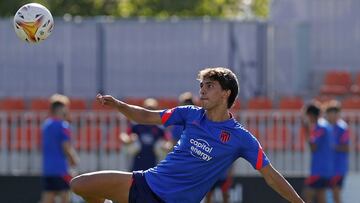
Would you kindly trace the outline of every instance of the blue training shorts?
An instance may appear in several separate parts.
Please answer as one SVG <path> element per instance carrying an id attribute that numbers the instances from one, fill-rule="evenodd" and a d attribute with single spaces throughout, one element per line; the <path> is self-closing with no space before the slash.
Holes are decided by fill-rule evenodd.
<path id="1" fill-rule="evenodd" d="M 48 191 L 66 191 L 70 189 L 69 183 L 71 178 L 70 176 L 46 176 L 42 178 L 43 186 L 43 190 Z"/>
<path id="2" fill-rule="evenodd" d="M 341 175 L 337 175 L 333 177 L 332 177 L 330 181 L 331 188 L 332 187 L 338 187 L 342 188 L 345 176 Z"/>
<path id="3" fill-rule="evenodd" d="M 129 193 L 129 203 L 166 203 L 158 197 L 150 188 L 147 183 L 143 171 L 134 171 L 132 177 L 132 182 Z"/>
<path id="4" fill-rule="evenodd" d="M 218 186 L 219 189 L 220 187 L 222 192 L 227 193 L 230 189 L 232 185 L 232 177 L 227 177 L 227 179 L 219 180 L 216 182 L 215 183 L 211 189 L 211 190 L 215 190 Z"/>
<path id="5" fill-rule="evenodd" d="M 330 178 L 328 178 L 317 176 L 309 176 L 305 181 L 305 185 L 311 188 L 316 189 L 322 189 L 329 188 L 330 186 Z"/>

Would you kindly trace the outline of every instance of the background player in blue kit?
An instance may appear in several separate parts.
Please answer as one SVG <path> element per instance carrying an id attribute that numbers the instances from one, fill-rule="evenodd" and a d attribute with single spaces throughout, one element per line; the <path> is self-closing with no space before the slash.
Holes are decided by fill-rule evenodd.
<path id="1" fill-rule="evenodd" d="M 105 105 L 113 107 L 130 119 L 139 123 L 146 124 L 184 125 L 184 132 L 178 143 L 165 159 L 156 166 L 145 171 L 140 171 L 131 173 L 119 171 L 103 171 L 85 174 L 75 177 L 71 183 L 72 190 L 89 202 L 103 202 L 106 198 L 121 203 L 130 202 L 142 203 L 147 202 L 164 202 L 171 203 L 180 202 L 199 203 L 215 182 L 230 166 L 237 158 L 241 157 L 245 159 L 262 174 L 268 184 L 282 196 L 290 202 L 299 203 L 303 201 L 292 187 L 279 172 L 275 170 L 269 162 L 260 145 L 254 136 L 237 122 L 229 112 L 229 109 L 238 95 L 238 83 L 235 74 L 225 68 L 207 68 L 199 72 L 198 79 L 200 83 L 200 92 L 201 107 L 189 106 L 178 107 L 161 111 L 153 111 L 124 103 L 109 95 L 97 95 L 98 101 Z"/>
<path id="2" fill-rule="evenodd" d="M 349 157 L 348 159 L 349 145 L 349 132 L 347 123 L 340 117 L 341 108 L 341 104 L 335 100 L 330 100 L 326 106 L 326 118 L 332 126 L 335 139 L 335 149 L 334 147 L 335 152 L 334 165 L 335 169 L 334 173 L 335 173 L 331 180 L 330 184 L 332 188 L 334 201 L 336 203 L 341 203 L 341 191 L 344 180 L 346 175 L 348 171 Z"/>
<path id="3" fill-rule="evenodd" d="M 229 191 L 232 185 L 233 181 L 233 176 L 232 178 L 233 170 L 233 166 L 231 166 L 216 182 L 210 190 L 206 195 L 205 199 L 205 203 L 212 203 L 213 197 L 214 192 L 216 188 L 220 188 L 222 195 L 222 203 L 229 203 L 230 199 Z"/>
<path id="4" fill-rule="evenodd" d="M 320 103 L 313 102 L 305 107 L 304 111 L 305 117 L 303 124 L 306 131 L 307 139 L 310 147 L 311 153 L 311 168 L 310 175 L 305 181 L 304 197 L 306 202 L 312 202 L 315 195 L 318 203 L 326 203 L 326 189 L 330 187 L 330 180 L 334 173 L 334 138 L 330 124 L 323 118 L 320 117 L 321 113 Z"/>
<path id="5" fill-rule="evenodd" d="M 134 145 L 138 144 L 139 148 L 134 155 L 132 167 L 132 171 L 145 170 L 155 166 L 158 160 L 156 147 L 158 142 L 166 145 L 165 136 L 164 130 L 157 125 L 152 125 L 132 124 L 128 133 L 124 135 L 124 134 L 121 135 L 121 139 L 125 144 L 130 145 Z M 144 101 L 143 107 L 152 110 L 158 109 L 158 103 L 154 98 L 149 98 Z M 161 150 L 161 146 L 159 146 L 159 150 Z"/>
<path id="6" fill-rule="evenodd" d="M 69 185 L 71 179 L 70 166 L 73 167 L 77 165 L 78 161 L 77 155 L 71 143 L 69 124 L 66 120 L 69 118 L 69 110 L 68 112 L 69 99 L 63 95 L 55 94 L 50 99 L 50 117 L 46 119 L 43 125 L 42 134 L 43 169 L 43 184 L 42 203 L 50 203 L 55 202 L 55 198 L 58 194 L 62 203 L 70 202 Z"/>

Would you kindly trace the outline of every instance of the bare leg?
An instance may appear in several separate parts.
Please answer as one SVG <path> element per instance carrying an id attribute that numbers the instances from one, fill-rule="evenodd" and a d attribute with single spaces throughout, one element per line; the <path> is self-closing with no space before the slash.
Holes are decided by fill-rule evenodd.
<path id="1" fill-rule="evenodd" d="M 215 190 L 210 190 L 207 194 L 205 198 L 205 203 L 212 203 L 212 198 L 214 191 Z"/>
<path id="2" fill-rule="evenodd" d="M 55 201 L 56 194 L 57 193 L 53 192 L 46 191 L 42 193 L 42 198 L 41 203 L 54 203 Z"/>
<path id="3" fill-rule="evenodd" d="M 70 203 L 70 192 L 68 191 L 61 191 L 59 194 L 61 202 L 60 200 L 60 202 L 63 203 Z"/>
<path id="4" fill-rule="evenodd" d="M 316 191 L 317 195 L 317 202 L 320 203 L 324 203 L 328 202 L 326 200 L 326 190 L 324 189 L 320 189 Z"/>
<path id="5" fill-rule="evenodd" d="M 337 186 L 333 187 L 332 189 L 334 202 L 337 203 L 341 203 L 341 196 L 340 198 L 341 194 L 341 188 Z"/>
<path id="6" fill-rule="evenodd" d="M 312 189 L 308 187 L 305 187 L 304 191 L 303 192 L 304 201 L 307 202 L 313 202 L 313 198 L 315 194 L 315 191 Z"/>
<path id="7" fill-rule="evenodd" d="M 229 203 L 230 201 L 230 196 L 229 192 L 233 181 L 232 182 L 232 178 L 233 177 L 229 176 L 222 186 L 221 188 L 223 200 L 223 203 Z"/>
<path id="8" fill-rule="evenodd" d="M 113 200 L 119 203 L 128 203 L 128 199 L 132 178 L 132 173 L 119 171 L 101 171 L 97 172 L 89 173 L 75 177 L 71 182 L 70 185 L 73 192 L 84 198 L 87 202 L 92 203 L 103 203 L 105 199 Z"/>
<path id="9" fill-rule="evenodd" d="M 222 191 L 223 203 L 229 203 L 229 195 L 228 191 Z"/>

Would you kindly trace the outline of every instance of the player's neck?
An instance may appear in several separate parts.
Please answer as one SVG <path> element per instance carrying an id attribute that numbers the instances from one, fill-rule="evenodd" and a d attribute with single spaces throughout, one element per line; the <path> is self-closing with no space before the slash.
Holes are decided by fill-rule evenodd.
<path id="1" fill-rule="evenodd" d="M 63 120 L 63 117 L 57 114 L 50 114 L 50 117 L 55 120 Z"/>
<path id="2" fill-rule="evenodd" d="M 206 114 L 207 118 L 208 119 L 215 122 L 219 122 L 227 120 L 231 118 L 231 115 L 226 107 L 225 109 L 222 108 L 215 108 L 217 109 L 212 109 L 206 110 Z"/>

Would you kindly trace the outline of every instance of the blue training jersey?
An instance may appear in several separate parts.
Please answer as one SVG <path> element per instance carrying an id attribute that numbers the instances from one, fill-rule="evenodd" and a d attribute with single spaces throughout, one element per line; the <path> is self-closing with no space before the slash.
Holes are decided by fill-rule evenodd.
<path id="1" fill-rule="evenodd" d="M 184 131 L 179 141 L 172 151 L 155 167 L 145 171 L 145 177 L 148 184 L 153 191 L 163 200 L 168 203 L 199 203 L 205 195 L 236 159 L 240 157 L 245 159 L 256 169 L 260 169 L 269 164 L 268 160 L 256 138 L 250 132 L 245 129 L 233 118 L 222 122 L 214 122 L 208 119 L 203 108 L 192 106 L 182 106 L 160 112 L 162 121 L 165 126 L 174 125 L 180 125 L 184 126 Z"/>
<path id="2" fill-rule="evenodd" d="M 63 143 L 70 140 L 70 134 L 69 123 L 65 121 L 49 118 L 44 122 L 42 132 L 42 140 L 43 162 L 43 176 L 63 176 L 68 174 L 68 165 L 67 161 L 66 156 L 63 149 Z"/>
<path id="3" fill-rule="evenodd" d="M 318 121 L 315 127 L 311 131 L 310 142 L 316 145 L 316 149 L 312 152 L 311 163 L 311 176 L 318 176 L 326 178 L 331 178 L 334 174 L 334 147 L 335 141 L 331 126 L 325 119 L 321 118 Z"/>
<path id="4" fill-rule="evenodd" d="M 184 126 L 180 125 L 174 125 L 173 127 L 172 125 L 171 132 L 171 136 L 173 140 L 173 141 L 178 142 L 178 140 L 180 140 L 182 133 L 183 135 Z M 229 171 L 231 170 L 231 166 L 228 170 L 224 171 L 224 173 L 219 177 L 219 181 L 223 181 L 227 179 L 229 175 Z"/>
<path id="5" fill-rule="evenodd" d="M 180 140 L 182 134 L 184 129 L 184 126 L 180 125 L 174 125 L 173 127 L 172 125 L 171 132 L 171 137 L 174 141 L 178 142 L 176 141 Z"/>
<path id="6" fill-rule="evenodd" d="M 340 145 L 349 145 L 349 132 L 348 127 L 345 121 L 343 120 L 339 120 L 334 126 L 335 143 L 337 146 Z M 335 175 L 340 175 L 342 176 L 346 174 L 348 170 L 348 164 L 349 160 L 348 156 L 348 152 L 335 151 Z"/>
<path id="7" fill-rule="evenodd" d="M 157 161 L 157 158 L 155 152 L 155 143 L 161 139 L 165 139 L 164 130 L 158 126 L 156 125 L 143 125 L 137 124 L 132 126 L 131 132 L 137 134 L 141 145 L 141 150 L 135 155 L 133 163 L 133 167 L 132 170 L 134 171 L 141 170 L 145 170 L 155 166 Z"/>

